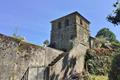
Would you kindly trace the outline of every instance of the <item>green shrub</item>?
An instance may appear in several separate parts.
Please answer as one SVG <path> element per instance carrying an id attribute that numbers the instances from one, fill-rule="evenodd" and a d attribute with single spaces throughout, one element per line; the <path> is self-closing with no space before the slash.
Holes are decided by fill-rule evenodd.
<path id="1" fill-rule="evenodd" d="M 112 45 L 116 47 L 120 47 L 120 42 L 113 41 L 115 42 L 111 42 Z"/>

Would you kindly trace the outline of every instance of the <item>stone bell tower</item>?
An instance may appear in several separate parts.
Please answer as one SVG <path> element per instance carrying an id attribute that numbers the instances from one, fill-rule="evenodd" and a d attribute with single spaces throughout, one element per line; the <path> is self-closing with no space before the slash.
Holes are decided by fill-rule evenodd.
<path id="1" fill-rule="evenodd" d="M 54 48 L 59 49 L 64 51 L 68 51 L 73 48 L 73 47 L 79 45 L 77 44 L 82 44 L 86 46 L 89 46 L 88 42 L 89 40 L 88 41 L 89 37 L 89 26 L 90 22 L 80 14 L 78 12 L 74 12 L 72 13 L 67 15 L 52 21 L 51 22 L 52 25 L 51 36 L 50 46 Z"/>

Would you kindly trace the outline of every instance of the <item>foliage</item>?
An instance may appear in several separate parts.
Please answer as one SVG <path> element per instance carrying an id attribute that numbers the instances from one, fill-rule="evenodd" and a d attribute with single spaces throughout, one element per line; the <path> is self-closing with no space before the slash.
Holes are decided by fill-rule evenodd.
<path id="1" fill-rule="evenodd" d="M 49 41 L 47 40 L 46 40 L 43 42 L 44 46 L 48 46 L 49 45 Z"/>
<path id="2" fill-rule="evenodd" d="M 119 64 L 120 60 L 120 48 L 116 49 L 115 49 L 111 51 L 110 49 L 110 51 L 101 49 L 92 49 L 88 50 L 86 56 L 85 60 L 86 64 L 86 71 L 87 69 L 90 75 L 89 77 L 90 79 L 88 80 L 108 80 L 107 76 L 105 75 L 109 75 L 109 80 L 120 80 L 120 62 Z M 99 50 L 101 51 L 98 51 Z M 99 52 L 101 53 L 98 53 Z"/>
<path id="3" fill-rule="evenodd" d="M 106 50 L 106 53 L 105 51 L 106 54 L 102 54 L 102 50 L 101 52 L 100 50 L 101 53 L 100 54 L 96 53 L 98 52 L 92 51 L 91 50 L 87 52 L 85 61 L 86 63 L 86 68 L 90 74 L 95 75 L 104 75 L 102 76 L 108 75 L 108 74 L 111 69 L 111 67 L 112 61 L 115 55 L 118 55 L 114 52 L 111 52 Z"/>
<path id="4" fill-rule="evenodd" d="M 20 40 L 25 40 L 25 38 L 21 36 L 14 34 L 13 33 L 12 37 Z"/>
<path id="5" fill-rule="evenodd" d="M 116 37 L 114 33 L 107 28 L 102 28 L 104 29 L 99 30 L 96 36 L 97 37 L 102 37 L 111 42 L 112 41 L 116 41 Z"/>
<path id="6" fill-rule="evenodd" d="M 96 38 L 96 40 L 102 43 L 105 43 L 106 42 L 106 38 L 102 36 L 100 36 Z"/>
<path id="7" fill-rule="evenodd" d="M 94 41 L 94 47 L 99 48 L 103 47 L 106 42 L 107 42 L 106 38 L 104 38 L 101 36 L 99 37 L 97 37 Z"/>
<path id="8" fill-rule="evenodd" d="M 108 76 L 103 76 L 93 75 L 89 75 L 89 80 L 108 80 Z"/>
<path id="9" fill-rule="evenodd" d="M 14 38 L 18 39 L 22 41 L 26 39 L 22 36 L 20 35 L 18 35 L 18 26 L 17 28 L 16 26 L 15 31 L 12 36 Z"/>
<path id="10" fill-rule="evenodd" d="M 118 41 L 114 41 L 110 43 L 116 48 L 117 46 L 119 49 L 120 45 L 120 42 Z"/>
<path id="11" fill-rule="evenodd" d="M 113 3 L 113 5 L 115 9 L 116 10 L 114 10 L 112 15 L 108 15 L 107 20 L 108 18 L 108 21 L 116 25 L 119 25 L 120 23 L 120 4 L 118 0 L 114 5 Z"/>
<path id="12" fill-rule="evenodd" d="M 120 80 L 120 53 L 120 48 L 119 51 L 116 53 L 119 53 L 118 55 L 116 55 L 112 61 L 111 70 L 109 74 L 109 80 Z"/>

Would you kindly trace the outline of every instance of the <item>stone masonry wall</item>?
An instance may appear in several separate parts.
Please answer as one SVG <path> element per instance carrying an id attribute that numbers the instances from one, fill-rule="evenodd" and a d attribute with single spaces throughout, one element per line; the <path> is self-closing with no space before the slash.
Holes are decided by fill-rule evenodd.
<path id="1" fill-rule="evenodd" d="M 49 48 L 45 48 L 35 45 L 28 43 L 25 42 L 18 39 L 17 39 L 10 37 L 0 34 L 0 80 L 20 80 L 29 66 L 43 66 L 48 64 L 55 58 L 60 54 L 63 52 L 61 51 L 60 51 L 53 49 Z"/>
<path id="2" fill-rule="evenodd" d="M 59 60 L 58 61 L 58 62 L 51 66 L 50 67 L 50 80 L 64 80 L 70 76 L 72 74 L 74 74 L 74 72 L 78 73 L 82 73 L 84 70 L 84 58 L 86 53 L 87 47 L 81 44 L 79 44 L 79 45 L 75 47 L 68 53 L 66 52 L 64 56 L 65 57 L 63 57 Z"/>
<path id="3" fill-rule="evenodd" d="M 75 15 L 73 14 L 66 16 L 56 20 L 52 22 L 52 26 L 51 37 L 51 45 L 54 45 L 54 48 L 65 50 L 70 50 L 71 49 L 73 45 L 72 46 L 71 40 L 73 40 L 76 36 L 75 20 Z M 66 20 L 68 20 L 68 24 L 70 24 L 66 26 Z M 59 25 L 60 22 L 61 25 Z"/>

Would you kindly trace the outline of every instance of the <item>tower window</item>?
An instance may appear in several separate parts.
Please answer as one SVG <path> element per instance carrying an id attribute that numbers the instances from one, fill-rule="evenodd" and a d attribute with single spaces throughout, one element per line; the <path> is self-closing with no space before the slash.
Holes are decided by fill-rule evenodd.
<path id="1" fill-rule="evenodd" d="M 64 35 L 62 33 L 61 38 L 62 39 L 64 39 Z"/>
<path id="2" fill-rule="evenodd" d="M 70 38 L 70 39 L 74 39 L 75 35 L 71 35 Z"/>
<path id="3" fill-rule="evenodd" d="M 52 42 L 54 43 L 50 45 L 52 46 L 50 47 L 55 48 L 56 46 L 56 42 Z"/>
<path id="4" fill-rule="evenodd" d="M 80 24 L 83 25 L 82 19 L 80 19 Z"/>
<path id="5" fill-rule="evenodd" d="M 61 29 L 61 22 L 58 22 L 58 29 Z"/>
<path id="6" fill-rule="evenodd" d="M 65 21 L 65 26 L 69 26 L 69 20 L 67 18 Z"/>

